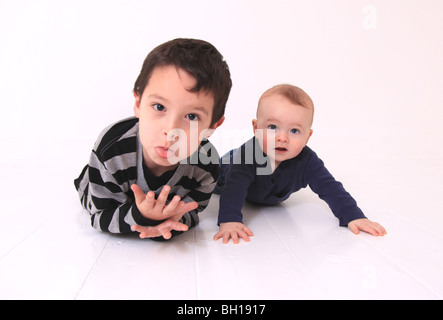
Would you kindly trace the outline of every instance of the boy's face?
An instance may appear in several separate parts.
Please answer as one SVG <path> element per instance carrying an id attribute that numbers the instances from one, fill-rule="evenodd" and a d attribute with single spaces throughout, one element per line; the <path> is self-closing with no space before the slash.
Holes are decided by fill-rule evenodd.
<path id="1" fill-rule="evenodd" d="M 143 160 L 153 174 L 159 175 L 177 166 L 178 162 L 192 155 L 197 149 L 203 138 L 208 138 L 212 132 L 208 128 L 214 130 L 223 123 L 224 118 L 211 126 L 214 103 L 213 94 L 204 91 L 196 92 L 188 91 L 195 87 L 196 82 L 195 78 L 185 71 L 174 66 L 155 67 L 141 98 L 135 94 L 135 102 L 134 109 L 135 115 L 139 120 L 139 132 L 141 143 L 143 147 Z"/>
<path id="2" fill-rule="evenodd" d="M 313 110 L 309 108 L 291 103 L 287 98 L 278 94 L 273 94 L 262 99 L 259 106 L 257 114 L 257 120 L 253 119 L 254 132 L 259 140 L 263 150 L 271 159 L 275 160 L 276 167 L 283 161 L 296 157 L 306 145 L 312 133 L 311 125 L 312 125 Z M 262 129 L 263 135 L 258 134 L 257 129 Z"/>

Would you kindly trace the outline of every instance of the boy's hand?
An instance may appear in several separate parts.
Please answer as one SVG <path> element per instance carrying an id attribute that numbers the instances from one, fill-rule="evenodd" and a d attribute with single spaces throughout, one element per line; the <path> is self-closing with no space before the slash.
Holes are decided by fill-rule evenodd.
<path id="1" fill-rule="evenodd" d="M 348 226 L 354 234 L 358 234 L 360 230 L 368 233 L 374 236 L 383 236 L 387 233 L 383 226 L 375 222 L 373 222 L 368 219 L 358 219 L 351 221 L 348 225 Z"/>
<path id="2" fill-rule="evenodd" d="M 139 237 L 143 239 L 144 238 L 150 238 L 163 236 L 163 238 L 167 240 L 172 237 L 171 230 L 181 231 L 183 232 L 188 230 L 188 226 L 177 221 L 173 219 L 169 219 L 156 226 L 145 226 L 133 225 L 132 230 L 140 233 Z"/>
<path id="3" fill-rule="evenodd" d="M 223 244 L 227 244 L 232 237 L 234 245 L 239 243 L 239 237 L 243 238 L 244 240 L 248 242 L 250 241 L 249 236 L 253 236 L 252 231 L 242 223 L 234 222 L 228 223 L 221 223 L 219 232 L 215 235 L 213 240 L 215 241 L 223 237 Z"/>
<path id="4" fill-rule="evenodd" d="M 195 209 L 198 207 L 198 202 L 193 202 L 185 203 L 181 201 L 179 196 L 175 196 L 167 206 L 166 203 L 171 187 L 167 185 L 164 186 L 156 201 L 154 192 L 149 191 L 146 195 L 137 184 L 132 184 L 131 189 L 134 193 L 136 205 L 141 214 L 146 218 L 153 220 L 165 220 L 173 217 L 176 222 L 186 213 Z"/>

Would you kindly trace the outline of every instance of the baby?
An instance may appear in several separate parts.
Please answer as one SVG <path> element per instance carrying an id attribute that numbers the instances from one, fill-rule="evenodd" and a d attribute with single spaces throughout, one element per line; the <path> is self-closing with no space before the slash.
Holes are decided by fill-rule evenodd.
<path id="1" fill-rule="evenodd" d="M 243 224 L 243 216 L 241 211 L 245 201 L 263 205 L 275 205 L 289 198 L 291 194 L 309 185 L 312 190 L 328 204 L 334 214 L 339 220 L 340 226 L 347 226 L 357 235 L 361 230 L 376 236 L 386 235 L 385 229 L 380 225 L 367 219 L 355 201 L 340 182 L 336 181 L 313 150 L 306 146 L 313 132 L 311 128 L 313 122 L 314 106 L 310 97 L 300 88 L 287 84 L 276 86 L 266 91 L 260 98 L 257 113 L 257 119 L 252 121 L 255 136 L 237 149 L 231 151 L 221 158 L 221 172 L 216 191 L 220 193 L 220 204 L 218 222 L 220 230 L 214 237 L 214 241 L 223 238 L 223 243 L 227 243 L 231 237 L 234 243 L 238 243 L 240 238 L 250 242 L 249 236 L 254 236 L 250 229 Z"/>

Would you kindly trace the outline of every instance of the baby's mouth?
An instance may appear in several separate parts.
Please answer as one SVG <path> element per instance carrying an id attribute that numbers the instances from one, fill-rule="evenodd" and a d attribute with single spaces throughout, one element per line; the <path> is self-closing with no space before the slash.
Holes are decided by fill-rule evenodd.
<path id="1" fill-rule="evenodd" d="M 279 152 L 283 152 L 287 151 L 287 149 L 282 147 L 279 147 L 274 149 Z"/>

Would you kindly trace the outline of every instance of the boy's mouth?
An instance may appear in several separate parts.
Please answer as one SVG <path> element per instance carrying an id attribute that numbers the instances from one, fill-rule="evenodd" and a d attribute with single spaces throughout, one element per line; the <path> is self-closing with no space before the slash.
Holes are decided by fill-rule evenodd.
<path id="1" fill-rule="evenodd" d="M 160 158 L 167 159 L 173 155 L 172 151 L 170 151 L 168 147 L 156 147 L 155 150 L 156 153 Z"/>
<path id="2" fill-rule="evenodd" d="M 277 151 L 275 152 L 283 153 L 281 152 L 286 152 L 287 150 L 287 149 L 282 147 L 278 147 L 274 149 Z"/>

